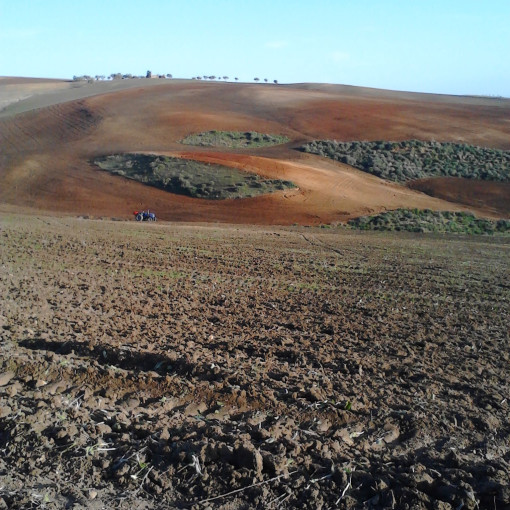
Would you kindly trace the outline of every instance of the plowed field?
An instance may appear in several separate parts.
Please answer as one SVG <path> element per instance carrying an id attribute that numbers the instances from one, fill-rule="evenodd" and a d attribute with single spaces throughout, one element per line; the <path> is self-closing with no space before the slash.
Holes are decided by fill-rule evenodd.
<path id="1" fill-rule="evenodd" d="M 509 240 L 502 238 L 374 234 L 341 230 L 126 223 L 3 214 L 0 224 L 0 508 L 196 508 L 248 509 L 388 508 L 441 509 L 510 508 L 509 339 Z"/>

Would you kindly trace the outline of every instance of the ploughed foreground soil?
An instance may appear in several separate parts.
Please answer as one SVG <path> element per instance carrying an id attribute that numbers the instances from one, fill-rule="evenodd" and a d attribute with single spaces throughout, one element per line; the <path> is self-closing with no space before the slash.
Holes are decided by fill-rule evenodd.
<path id="1" fill-rule="evenodd" d="M 510 242 L 505 238 L 375 234 L 325 229 L 144 224 L 4 214 L 0 221 L 0 508 L 181 508 L 266 509 L 369 508 L 510 509 L 510 382 L 508 336 Z"/>

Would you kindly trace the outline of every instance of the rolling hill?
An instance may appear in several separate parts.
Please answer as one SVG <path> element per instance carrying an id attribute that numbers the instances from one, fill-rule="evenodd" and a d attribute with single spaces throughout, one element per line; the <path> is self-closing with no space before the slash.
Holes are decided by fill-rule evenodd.
<path id="1" fill-rule="evenodd" d="M 457 142 L 506 150 L 510 150 L 510 100 L 497 98 L 448 96 L 388 91 L 337 85 L 306 84 L 280 85 L 203 82 L 188 80 L 124 80 L 89 83 L 0 77 L 0 211 L 23 210 L 98 217 L 131 218 L 132 210 L 151 207 L 162 220 L 267 224 L 317 224 L 346 221 L 351 218 L 398 208 L 424 208 L 455 211 L 468 210 L 485 217 L 508 218 L 510 214 L 510 184 L 447 178 L 427 179 L 404 184 L 386 181 L 345 164 L 295 150 L 305 143 L 318 139 L 399 141 L 413 139 L 428 141 Z M 103 171 L 93 163 L 95 158 L 120 153 L 146 153 L 189 158 L 204 162 L 219 164 L 255 173 L 264 178 L 291 180 L 297 187 L 251 198 L 213 201 L 174 194 Z M 276 146 L 242 149 L 183 145 L 179 142 L 188 135 L 213 130 L 268 133 L 287 137 L 291 142 Z"/>

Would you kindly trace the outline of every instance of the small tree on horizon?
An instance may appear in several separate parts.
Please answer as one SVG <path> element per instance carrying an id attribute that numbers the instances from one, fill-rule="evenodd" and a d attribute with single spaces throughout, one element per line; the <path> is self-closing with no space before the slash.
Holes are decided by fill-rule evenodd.
<path id="1" fill-rule="evenodd" d="M 149 70 L 147 70 L 146 74 L 146 78 L 151 78 L 152 76 L 152 72 Z"/>

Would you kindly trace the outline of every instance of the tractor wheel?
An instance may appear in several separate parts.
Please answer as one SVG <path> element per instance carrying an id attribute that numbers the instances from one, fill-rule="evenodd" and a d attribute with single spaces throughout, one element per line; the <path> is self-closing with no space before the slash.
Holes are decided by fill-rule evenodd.
<path id="1" fill-rule="evenodd" d="M 152 222 L 153 220 L 153 218 L 149 216 L 148 219 L 149 222 Z"/>
<path id="2" fill-rule="evenodd" d="M 136 221 L 142 221 L 143 219 L 142 213 L 141 215 L 140 213 L 136 215 Z"/>

